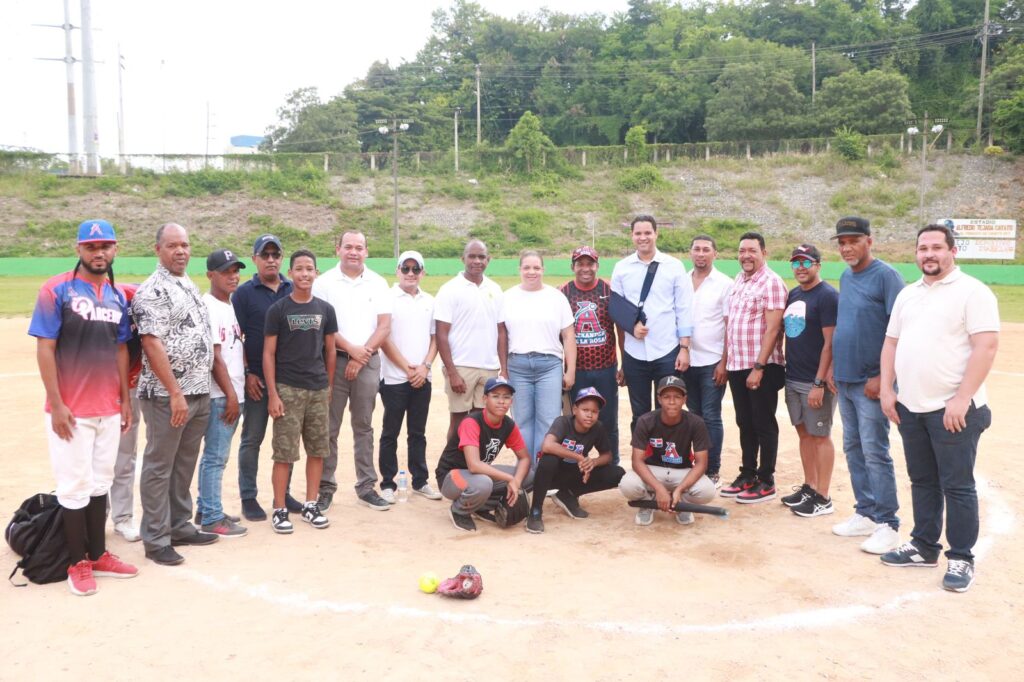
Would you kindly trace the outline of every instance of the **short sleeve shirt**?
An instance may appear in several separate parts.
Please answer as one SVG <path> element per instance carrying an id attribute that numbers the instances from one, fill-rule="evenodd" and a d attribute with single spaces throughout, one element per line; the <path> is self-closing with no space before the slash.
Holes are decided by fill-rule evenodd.
<path id="1" fill-rule="evenodd" d="M 539 291 L 528 291 L 519 286 L 515 286 L 504 292 L 503 300 L 505 323 L 508 333 L 508 350 L 510 354 L 540 353 L 562 358 L 564 354 L 561 338 L 561 331 L 572 326 L 574 322 L 568 301 L 558 290 L 545 284 Z"/>
<path id="2" fill-rule="evenodd" d="M 485 276 L 479 285 L 469 281 L 462 272 L 441 286 L 435 299 L 434 320 L 451 324 L 448 340 L 454 365 L 480 369 L 497 370 L 500 366 L 497 351 L 497 325 L 505 321 L 503 309 L 503 294 L 499 285 Z"/>
<path id="3" fill-rule="evenodd" d="M 616 344 L 617 342 L 615 328 L 609 312 L 610 286 L 606 281 L 599 279 L 591 289 L 586 290 L 580 289 L 573 280 L 564 284 L 560 289 L 567 299 L 574 318 L 574 326 L 577 349 L 576 371 L 594 371 L 617 366 Z"/>
<path id="4" fill-rule="evenodd" d="M 721 361 L 725 338 L 725 318 L 728 313 L 729 297 L 732 288 L 733 280 L 713 266 L 708 275 L 694 292 L 693 305 L 693 331 L 690 338 L 690 365 L 696 367 L 703 367 L 717 364 Z"/>
<path id="5" fill-rule="evenodd" d="M 263 334 L 267 311 L 274 302 L 288 296 L 292 290 L 292 283 L 282 275 L 276 290 L 270 288 L 261 281 L 258 272 L 249 280 L 241 284 L 232 296 L 232 302 L 238 322 L 242 331 L 247 369 L 248 372 L 262 378 L 262 362 L 264 339 Z"/>
<path id="6" fill-rule="evenodd" d="M 292 387 L 319 391 L 329 385 L 324 358 L 325 336 L 337 334 L 338 326 L 334 308 L 328 303 L 315 297 L 305 303 L 297 303 L 290 296 L 276 302 L 268 309 L 264 333 L 265 337 L 276 336 L 277 340 L 275 359 L 275 381 Z"/>
<path id="7" fill-rule="evenodd" d="M 818 378 L 817 374 L 824 345 L 823 328 L 835 327 L 836 323 L 838 300 L 838 293 L 828 282 L 822 281 L 807 291 L 798 286 L 790 291 L 786 310 L 783 319 L 786 341 L 785 351 L 787 380 L 802 382 L 812 382 Z"/>
<path id="8" fill-rule="evenodd" d="M 220 356 L 226 367 L 235 395 L 239 402 L 244 402 L 244 389 L 245 375 L 244 352 L 241 330 L 233 306 L 228 302 L 221 301 L 211 294 L 203 294 L 203 301 L 207 306 L 210 318 L 212 339 L 214 346 L 220 346 Z M 211 383 L 211 398 L 222 398 L 226 395 L 214 379 Z"/>
<path id="9" fill-rule="evenodd" d="M 588 431 L 581 433 L 576 430 L 574 425 L 575 421 L 572 416 L 563 415 L 556 418 L 549 429 L 548 434 L 554 436 L 557 442 L 564 447 L 582 456 L 587 456 L 591 450 L 596 450 L 598 454 L 610 452 L 612 446 L 606 430 L 598 420 Z M 564 460 L 564 462 L 575 464 L 575 460 Z"/>
<path id="10" fill-rule="evenodd" d="M 415 296 L 407 293 L 396 284 L 392 288 L 393 308 L 389 340 L 395 345 L 404 358 L 415 364 L 421 363 L 426 358 L 435 329 L 433 318 L 434 297 L 420 289 Z M 405 384 L 408 380 L 406 368 L 395 365 L 383 352 L 381 358 L 381 378 L 386 385 Z M 429 366 L 427 372 L 427 381 L 431 379 Z"/>
<path id="11" fill-rule="evenodd" d="M 727 323 L 727 371 L 738 371 L 753 368 L 761 349 L 763 335 L 767 327 L 766 311 L 782 310 L 786 307 L 787 291 L 784 280 L 765 264 L 748 278 L 742 270 L 735 278 L 729 300 L 729 311 Z M 784 364 L 781 333 L 774 344 L 766 363 Z"/>
<path id="12" fill-rule="evenodd" d="M 391 315 L 393 307 L 393 298 L 386 281 L 383 277 L 367 268 L 358 276 L 353 278 L 346 275 L 338 265 L 314 280 L 312 292 L 314 296 L 323 300 L 333 306 L 337 322 L 338 331 L 346 340 L 356 345 L 363 345 L 370 339 L 377 327 L 379 315 Z"/>
<path id="13" fill-rule="evenodd" d="M 705 451 L 710 448 L 710 439 L 705 425 L 702 419 L 684 409 L 680 423 L 675 425 L 666 425 L 661 419 L 661 410 L 656 410 L 643 415 L 638 419 L 632 438 L 631 447 L 645 451 L 645 463 L 649 466 L 656 466 L 672 468 L 692 468 L 695 461 L 694 452 Z"/>
<path id="14" fill-rule="evenodd" d="M 56 359 L 59 388 L 62 400 L 75 417 L 84 418 L 113 416 L 120 412 L 120 382 L 117 360 L 118 345 L 129 340 L 131 333 L 127 304 L 122 294 L 107 282 L 98 288 L 68 272 L 51 278 L 40 288 L 28 333 L 33 337 L 56 340 Z M 47 402 L 46 411 L 51 411 Z"/>
<path id="15" fill-rule="evenodd" d="M 160 339 L 166 350 L 171 369 L 179 387 L 184 395 L 210 394 L 213 351 L 208 311 L 197 288 L 188 277 L 176 277 L 160 264 L 156 271 L 139 287 L 132 301 L 132 311 L 140 335 L 151 335 Z M 143 368 L 138 385 L 139 398 L 169 397 L 169 391 L 153 372 L 148 357 L 143 357 Z"/>
<path id="16" fill-rule="evenodd" d="M 852 383 L 863 382 L 880 374 L 880 357 L 886 329 L 895 300 L 905 284 L 901 275 L 893 267 L 878 259 L 874 259 L 863 271 L 855 272 L 848 268 L 841 275 L 840 282 L 837 323 L 833 338 L 833 372 L 835 380 Z"/>

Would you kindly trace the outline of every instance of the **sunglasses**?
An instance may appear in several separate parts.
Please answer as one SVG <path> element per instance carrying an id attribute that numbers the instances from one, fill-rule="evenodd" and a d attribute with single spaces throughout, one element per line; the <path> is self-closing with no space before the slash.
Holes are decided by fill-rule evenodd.
<path id="1" fill-rule="evenodd" d="M 404 274 L 408 274 L 411 272 L 414 274 L 418 274 L 422 272 L 422 268 L 418 266 L 400 266 L 400 272 Z"/>
<path id="2" fill-rule="evenodd" d="M 259 254 L 262 259 L 267 260 L 281 260 L 283 257 L 283 253 L 276 251 L 273 252 L 265 251 Z"/>
<path id="3" fill-rule="evenodd" d="M 800 268 L 809 269 L 818 262 L 808 259 L 802 259 L 798 260 L 791 261 L 791 268 L 795 270 Z"/>

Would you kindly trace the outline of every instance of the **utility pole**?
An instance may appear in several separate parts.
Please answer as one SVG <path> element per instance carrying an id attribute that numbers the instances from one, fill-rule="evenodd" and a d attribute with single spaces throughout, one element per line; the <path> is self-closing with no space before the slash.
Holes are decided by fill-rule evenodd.
<path id="1" fill-rule="evenodd" d="M 990 4 L 989 0 L 985 0 L 982 42 L 982 49 L 977 116 L 976 129 L 976 142 L 980 147 L 982 143 L 982 123 L 984 103 L 984 90 L 985 84 L 989 29 L 989 18 Z"/>
<path id="2" fill-rule="evenodd" d="M 481 73 L 480 64 L 476 64 L 476 144 L 479 146 L 482 140 L 481 133 L 481 96 L 480 75 Z"/>
<path id="3" fill-rule="evenodd" d="M 812 41 L 811 57 L 812 59 L 812 107 L 816 97 L 816 42 Z"/>
<path id="4" fill-rule="evenodd" d="M 69 8 L 69 0 L 63 0 L 64 18 L 64 23 L 60 25 L 49 25 L 39 24 L 35 26 L 58 28 L 64 30 L 65 44 L 65 56 L 61 58 L 50 58 L 40 57 L 36 59 L 50 61 L 60 61 L 65 64 L 66 76 L 66 86 L 68 121 L 68 140 L 69 174 L 76 175 L 81 172 L 79 153 L 76 107 L 74 64 L 78 61 L 73 55 L 71 31 L 78 27 L 72 25 Z"/>
<path id="5" fill-rule="evenodd" d="M 127 171 L 127 165 L 125 151 L 124 114 L 123 85 L 122 74 L 124 70 L 124 58 L 118 44 L 118 76 L 119 98 L 118 129 L 119 172 L 124 176 Z"/>
<path id="6" fill-rule="evenodd" d="M 459 130 L 458 121 L 461 108 L 456 106 L 454 114 L 454 169 L 457 174 L 459 171 Z"/>
<path id="7" fill-rule="evenodd" d="M 85 170 L 87 174 L 96 175 L 100 173 L 98 120 L 95 75 L 95 61 L 93 55 L 91 10 L 91 0 L 81 0 L 81 23 L 82 41 L 84 132 L 84 140 L 86 159 L 86 166 Z"/>

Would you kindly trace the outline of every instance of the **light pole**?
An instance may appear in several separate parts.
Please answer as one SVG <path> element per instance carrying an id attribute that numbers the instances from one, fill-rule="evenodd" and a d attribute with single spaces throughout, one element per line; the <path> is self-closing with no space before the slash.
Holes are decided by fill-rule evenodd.
<path id="1" fill-rule="evenodd" d="M 456 107 L 454 111 L 454 169 L 457 174 L 459 171 L 459 130 L 458 125 L 459 115 L 461 111 L 461 107 Z"/>
<path id="2" fill-rule="evenodd" d="M 411 120 L 405 120 L 392 119 L 390 128 L 386 125 L 389 121 L 385 119 L 377 119 L 376 121 L 380 126 L 377 131 L 384 136 L 391 134 L 393 139 L 392 166 L 392 171 L 394 190 L 393 241 L 394 239 L 394 256 L 397 260 L 400 253 L 399 246 L 399 201 L 398 178 L 398 134 L 408 131 Z"/>
<path id="3" fill-rule="evenodd" d="M 931 127 L 930 132 L 935 135 L 935 139 L 929 144 L 927 131 L 928 121 L 928 113 L 924 112 L 922 127 L 926 132 L 922 133 L 921 146 L 921 165 L 919 189 L 919 228 L 925 226 L 924 213 L 925 183 L 926 172 L 927 154 L 928 147 L 936 141 L 944 129 L 944 126 L 937 121 L 947 122 L 947 119 L 936 119 L 936 124 Z M 912 141 L 914 136 L 923 132 L 913 125 L 906 130 Z"/>

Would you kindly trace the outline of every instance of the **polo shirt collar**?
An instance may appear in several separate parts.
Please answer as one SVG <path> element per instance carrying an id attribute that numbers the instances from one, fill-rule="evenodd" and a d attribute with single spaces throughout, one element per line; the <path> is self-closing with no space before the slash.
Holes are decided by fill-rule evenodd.
<path id="1" fill-rule="evenodd" d="M 656 247 L 652 262 L 655 261 L 661 263 L 665 262 L 665 255 Z M 637 251 L 635 251 L 626 258 L 632 262 L 643 263 L 640 258 Z"/>
<path id="2" fill-rule="evenodd" d="M 963 277 L 963 273 L 959 267 L 960 266 L 955 266 L 953 270 L 945 277 L 930 285 L 926 284 L 923 276 L 914 284 L 918 286 L 929 287 L 940 285 L 951 284 Z"/>
<path id="3" fill-rule="evenodd" d="M 353 282 L 362 281 L 365 277 L 367 271 L 365 263 L 362 272 L 358 276 L 354 277 L 350 277 L 343 271 L 340 262 L 337 266 L 338 273 L 341 278 L 348 281 Z"/>
<path id="4" fill-rule="evenodd" d="M 267 285 L 263 283 L 258 273 L 253 273 L 252 279 L 254 286 L 258 287 L 262 287 L 271 290 Z M 281 285 L 287 285 L 291 283 L 284 275 L 280 274 L 278 275 Z"/>
<path id="5" fill-rule="evenodd" d="M 393 292 L 400 296 L 407 296 L 411 298 L 416 299 L 420 298 L 424 293 L 421 287 L 417 289 L 417 293 L 414 295 L 409 294 L 404 290 L 401 287 L 398 283 L 392 285 Z"/>

